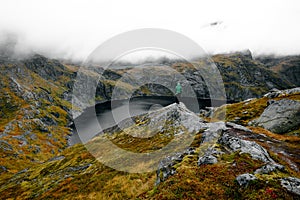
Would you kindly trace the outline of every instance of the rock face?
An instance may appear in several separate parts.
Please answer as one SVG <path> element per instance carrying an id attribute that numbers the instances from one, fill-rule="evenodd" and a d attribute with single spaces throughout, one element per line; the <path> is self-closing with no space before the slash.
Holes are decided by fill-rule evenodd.
<path id="1" fill-rule="evenodd" d="M 199 158 L 198 163 L 199 166 L 205 164 L 214 164 L 218 162 L 216 157 L 209 153 L 207 153 L 209 154 Z"/>
<path id="2" fill-rule="evenodd" d="M 255 171 L 255 174 L 269 174 L 269 173 L 274 171 L 278 169 L 278 170 L 283 171 L 285 169 L 284 166 L 281 165 L 276 163 L 269 163 L 260 168 Z"/>
<path id="3" fill-rule="evenodd" d="M 289 177 L 287 178 L 281 179 L 281 185 L 284 187 L 289 191 L 294 193 L 298 195 L 300 195 L 300 179 L 293 177 Z"/>
<path id="4" fill-rule="evenodd" d="M 300 57 L 299 55 L 297 56 L 285 56 L 281 57 L 269 56 L 262 56 L 257 58 L 257 60 L 258 60 L 262 63 L 268 68 L 277 73 L 284 79 L 298 87 L 300 86 L 300 76 L 299 78 L 300 70 Z"/>
<path id="5" fill-rule="evenodd" d="M 237 151 L 241 151 L 242 153 L 246 153 L 250 154 L 253 159 L 255 159 L 263 161 L 263 162 L 268 163 L 268 162 L 275 163 L 269 155 L 266 149 L 265 149 L 261 146 L 255 142 L 251 141 L 244 140 L 239 138 L 235 136 L 230 135 L 226 133 L 224 133 L 221 137 L 218 142 L 223 145 L 230 149 L 230 150 L 235 152 Z"/>
<path id="6" fill-rule="evenodd" d="M 274 87 L 271 91 L 264 95 L 264 97 L 271 98 L 280 97 L 278 96 L 283 96 L 291 94 L 295 94 L 300 93 L 300 87 L 297 87 L 295 88 L 283 90 L 279 90 L 275 88 Z"/>
<path id="7" fill-rule="evenodd" d="M 188 149 L 182 152 L 175 153 L 173 156 L 169 156 L 161 161 L 156 172 L 157 177 L 156 180 L 155 185 L 157 185 L 162 182 L 166 180 L 169 176 L 174 175 L 176 172 L 176 168 L 175 170 L 174 165 L 180 162 L 181 162 L 184 157 L 184 156 L 194 154 L 195 152 L 193 148 L 188 148 Z"/>
<path id="8" fill-rule="evenodd" d="M 255 180 L 257 179 L 254 175 L 247 173 L 248 174 L 244 174 L 237 176 L 236 180 L 240 186 L 248 186 L 250 182 Z"/>
<path id="9" fill-rule="evenodd" d="M 212 56 L 212 62 L 218 67 L 213 70 L 207 70 L 212 64 L 211 60 L 204 58 L 199 59 L 189 63 L 183 61 L 164 63 L 168 66 L 162 66 L 162 63 L 155 63 L 148 65 L 140 65 L 129 68 L 125 66 L 120 69 L 118 67 L 103 71 L 103 69 L 98 67 L 96 68 L 91 67 L 87 68 L 86 73 L 81 74 L 84 82 L 89 81 L 93 82 L 94 77 L 90 74 L 98 75 L 96 74 L 103 73 L 100 81 L 97 86 L 96 93 L 96 99 L 105 100 L 115 99 L 115 100 L 133 96 L 173 96 L 175 92 L 174 89 L 178 81 L 182 83 L 183 89 L 183 96 L 191 97 L 192 94 L 199 98 L 208 98 L 221 96 L 225 96 L 220 88 L 213 86 L 215 83 L 210 78 L 215 76 L 217 70 L 219 71 L 222 80 L 221 81 L 225 88 L 226 98 L 231 101 L 238 101 L 261 96 L 269 91 L 273 88 L 284 89 L 295 87 L 295 85 L 284 78 L 280 77 L 277 72 L 267 68 L 264 64 L 256 61 L 251 55 L 250 51 L 227 54 L 221 54 Z M 83 109 L 90 106 L 89 99 L 86 101 L 80 98 L 80 94 L 84 93 L 88 88 L 79 88 L 79 92 L 77 97 L 80 102 L 77 103 L 78 107 L 82 106 Z M 192 64 L 200 67 L 197 70 Z"/>
<path id="10" fill-rule="evenodd" d="M 220 71 L 222 75 L 226 92 L 227 98 L 231 100 L 243 100 L 255 97 L 259 97 L 273 88 L 284 89 L 294 87 L 293 83 L 289 83 L 286 79 L 279 78 L 276 72 L 269 69 L 265 67 L 263 63 L 258 62 L 252 58 L 253 57 L 239 52 L 232 54 L 228 54 L 214 55 L 212 58 L 215 63 Z"/>
<path id="11" fill-rule="evenodd" d="M 50 79 L 56 81 L 62 76 L 65 75 L 63 76 L 75 77 L 75 74 L 70 72 L 69 71 L 65 69 L 64 65 L 63 65 L 57 60 L 51 60 L 43 56 L 39 55 L 33 55 L 32 57 L 24 61 L 25 66 L 29 69 L 38 74 L 43 78 L 47 80 Z"/>
<path id="12" fill-rule="evenodd" d="M 275 133 L 285 133 L 293 130 L 300 127 L 300 102 L 298 101 L 286 99 L 282 99 L 282 100 L 272 102 L 264 111 L 260 117 L 255 121 L 257 125 L 269 130 Z"/>

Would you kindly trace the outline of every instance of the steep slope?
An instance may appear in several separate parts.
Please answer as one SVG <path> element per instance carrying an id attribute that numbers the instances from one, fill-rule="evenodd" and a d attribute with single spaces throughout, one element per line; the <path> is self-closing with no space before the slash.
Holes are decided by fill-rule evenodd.
<path id="1" fill-rule="evenodd" d="M 71 133 L 71 129 L 67 126 L 72 122 L 72 116 L 71 112 L 72 108 L 71 99 L 72 89 L 79 66 L 63 64 L 57 60 L 49 59 L 40 55 L 33 55 L 33 56 L 19 60 L 8 57 L 1 57 L 0 62 L 0 109 L 0 150 L 1 154 L 0 163 L 0 173 L 3 178 L 8 177 L 20 170 L 44 161 L 60 152 L 68 146 L 68 137 Z M 109 94 L 113 89 L 114 83 L 113 78 L 114 72 L 106 72 L 108 78 L 112 78 L 112 80 L 102 79 L 99 84 L 96 100 L 105 100 L 110 98 Z M 97 74 L 91 70 L 87 70 L 83 74 L 89 79 L 97 78 Z M 89 104 L 83 106 L 81 109 L 93 104 L 95 100 L 91 99 Z M 74 108 L 79 110 L 81 108 Z"/>
<path id="2" fill-rule="evenodd" d="M 135 91 L 134 95 L 149 95 L 172 96 L 174 91 L 171 90 L 176 86 L 177 82 L 181 82 L 183 85 L 185 90 L 188 90 L 185 95 L 189 96 L 190 94 L 188 87 L 190 85 L 198 98 L 209 98 L 214 94 L 210 94 L 208 88 L 209 80 L 204 80 L 215 76 L 214 71 L 206 69 L 211 68 L 212 61 L 216 65 L 222 77 L 225 89 L 227 99 L 233 101 L 239 101 L 255 97 L 260 97 L 273 88 L 282 89 L 287 89 L 295 86 L 293 82 L 288 81 L 285 75 L 267 67 L 261 62 L 252 58 L 251 51 L 240 52 L 229 54 L 212 55 L 211 59 L 205 58 L 196 59 L 191 63 L 187 63 L 183 61 L 168 63 L 166 64 L 171 68 L 161 66 L 159 64 L 148 67 L 142 66 L 137 66 L 123 69 L 111 68 L 111 71 L 123 76 L 113 80 L 116 81 L 120 80 L 123 82 L 133 86 L 132 90 Z M 138 77 L 138 78 L 144 79 L 153 84 L 147 84 L 140 87 L 137 80 L 133 80 Z M 292 69 L 297 67 L 297 63 L 290 63 Z M 216 87 L 215 89 L 215 93 L 220 92 Z M 192 65 L 198 65 L 197 69 Z M 183 76 L 179 76 L 178 72 L 182 75 Z M 296 72 L 293 76 L 297 76 Z M 147 77 L 144 77 L 146 73 Z M 213 88 L 215 86 L 209 86 Z M 128 92 L 133 92 L 129 90 Z"/>
<path id="3" fill-rule="evenodd" d="M 223 97 L 222 87 L 217 86 L 219 82 L 224 83 L 226 99 L 232 101 L 239 101 L 255 97 L 260 97 L 269 91 L 274 88 L 281 89 L 293 88 L 295 84 L 287 79 L 286 76 L 277 71 L 267 67 L 261 62 L 252 58 L 251 52 L 246 52 L 240 52 L 229 54 L 224 54 L 214 55 L 211 59 L 205 58 L 201 58 L 190 63 L 182 61 L 167 62 L 165 67 L 161 63 L 136 66 L 127 66 L 123 68 L 113 66 L 106 70 L 97 65 L 86 66 L 82 66 L 79 75 L 77 87 L 78 93 L 76 101 L 76 106 L 83 109 L 94 105 L 94 101 L 101 102 L 113 99 L 115 100 L 138 96 L 174 96 L 176 83 L 181 82 L 184 88 L 182 96 L 203 98 L 208 99 L 214 96 L 219 96 Z M 90 89 L 91 87 L 95 87 L 96 94 L 95 99 L 86 99 L 82 94 Z M 215 74 L 214 70 L 209 70 L 213 61 L 220 73 L 222 80 L 215 80 Z M 290 63 L 291 69 L 297 67 L 297 63 Z M 102 76 L 97 84 L 96 82 L 101 72 Z M 56 74 L 64 73 L 59 70 L 51 69 L 57 71 Z M 67 86 L 72 86 L 70 81 Z M 38 73 L 45 73 L 43 70 Z M 298 76 L 296 72 L 293 76 Z M 198 66 L 197 70 L 194 65 Z M 78 70 L 77 66 L 74 70 Z M 76 116 L 81 112 L 77 112 Z M 90 83 L 87 86 L 86 82 Z"/>
<path id="4" fill-rule="evenodd" d="M 257 58 L 257 60 L 264 64 L 265 66 L 269 68 L 273 71 L 280 74 L 282 78 L 298 87 L 300 86 L 300 80 L 299 76 L 300 72 L 300 57 L 299 55 L 297 56 L 283 56 L 279 57 L 273 56 L 262 56 Z"/>
<path id="5" fill-rule="evenodd" d="M 244 100 L 255 97 L 260 97 L 266 93 L 270 90 L 274 88 L 281 89 L 286 89 L 295 86 L 289 82 L 279 74 L 267 68 L 262 64 L 252 58 L 251 53 L 246 54 L 244 53 L 234 53 L 232 54 L 226 54 L 216 55 L 212 57 L 213 60 L 216 64 L 222 75 L 225 87 L 227 98 L 233 100 L 237 101 Z"/>
<path id="6" fill-rule="evenodd" d="M 67 100 L 65 95 L 70 89 L 68 83 L 73 75 L 73 72 L 54 60 L 50 60 L 44 57 L 36 55 L 33 58 L 23 61 L 8 59 L 1 60 L 0 69 L 0 77 L 1 81 L 0 86 L 0 119 L 0 135 L 1 167 L 2 171 L 0 171 L 2 177 L 13 174 L 20 170 L 43 161 L 51 157 L 64 149 L 67 145 L 67 137 L 71 130 L 67 126 L 70 121 L 70 112 L 71 105 Z M 55 73 L 59 71 L 64 73 Z"/>

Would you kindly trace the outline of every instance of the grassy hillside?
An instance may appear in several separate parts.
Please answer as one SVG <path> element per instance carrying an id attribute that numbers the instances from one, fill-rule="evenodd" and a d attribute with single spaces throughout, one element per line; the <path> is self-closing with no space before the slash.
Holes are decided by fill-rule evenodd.
<path id="1" fill-rule="evenodd" d="M 67 145 L 67 137 L 71 130 L 66 126 L 70 121 L 70 116 L 69 112 L 71 105 L 67 100 L 63 98 L 65 92 L 69 90 L 65 83 L 70 82 L 70 77 L 66 75 L 61 75 L 57 77 L 58 81 L 43 78 L 37 73 L 25 66 L 23 62 L 15 61 L 11 61 L 13 62 L 0 64 L 0 76 L 1 80 L 0 101 L 0 105 L 1 109 L 0 114 L 1 118 L 0 123 L 1 141 L 0 145 L 1 157 L 1 165 L 3 169 L 1 176 L 4 177 L 9 176 L 24 168 L 37 164 L 53 156 L 63 150 Z M 48 65 L 58 68 L 62 66 L 57 66 L 53 63 L 46 61 Z M 66 72 L 71 73 L 71 71 Z"/>
<path id="2" fill-rule="evenodd" d="M 225 199 L 233 198 L 240 199 L 292 199 L 298 197 L 281 186 L 281 178 L 292 176 L 300 177 L 299 171 L 291 167 L 290 161 L 294 162 L 300 168 L 300 164 L 298 156 L 289 161 L 290 156 L 280 154 L 280 152 L 297 153 L 300 149 L 299 136 L 278 135 L 257 127 L 249 127 L 252 132 L 232 128 L 228 128 L 225 132 L 237 134 L 250 141 L 254 141 L 266 148 L 274 161 L 286 167 L 284 170 L 276 170 L 267 174 L 256 174 L 256 180 L 250 182 L 248 186 L 240 186 L 236 180 L 237 175 L 248 173 L 252 173 L 266 164 L 262 161 L 254 159 L 248 154 L 228 151 L 227 147 L 217 143 L 202 143 L 204 128 L 197 132 L 190 147 L 195 149 L 194 153 L 184 155 L 181 161 L 175 163 L 172 167 L 177 172 L 157 185 L 155 184 L 158 175 L 155 171 L 150 173 L 133 173 L 121 172 L 108 167 L 97 161 L 83 145 L 76 145 L 66 149 L 51 159 L 16 174 L 9 180 L 2 180 L 0 189 L 0 193 L 3 198 L 30 199 L 135 199 Z M 118 128 L 109 129 L 102 135 L 92 141 L 91 146 L 96 145 L 98 140 L 102 137 L 106 137 L 121 148 L 139 153 L 152 152 L 166 145 L 169 140 L 174 138 L 178 130 L 168 124 L 161 130 L 165 130 L 148 139 L 135 138 L 121 132 Z M 215 164 L 198 165 L 199 156 L 210 148 L 226 152 L 219 155 Z M 125 129 L 131 131 L 144 131 L 149 122 L 146 116 L 135 118 L 135 123 Z M 232 113 L 237 111 L 240 103 L 228 105 L 228 121 Z M 252 100 L 244 110 L 259 106 L 264 99 Z M 298 98 L 298 95 L 292 95 L 284 98 Z"/>
<path id="3" fill-rule="evenodd" d="M 300 101 L 300 94 L 294 94 L 282 95 L 272 99 L 264 97 L 227 105 L 218 108 L 210 118 L 206 117 L 204 123 L 202 119 L 191 118 L 184 123 L 203 123 L 204 127 L 223 118 L 227 122 L 233 122 L 247 127 L 250 131 L 242 131 L 227 124 L 227 129 L 220 132 L 235 134 L 249 141 L 254 141 L 266 149 L 274 161 L 284 166 L 286 170 L 276 170 L 268 174 L 255 174 L 257 180 L 253 181 L 246 187 L 240 186 L 236 180 L 237 176 L 244 173 L 252 173 L 266 164 L 261 161 L 253 159 L 249 154 L 229 151 L 227 147 L 215 141 L 208 144 L 203 142 L 203 135 L 207 128 L 202 128 L 193 133 L 194 139 L 190 146 L 192 153 L 186 154 L 181 153 L 181 159 L 174 162 L 170 167 L 177 172 L 169 176 L 157 185 L 157 179 L 162 177 L 164 172 L 134 173 L 121 172 L 106 166 L 100 162 L 82 145 L 76 145 L 69 148 L 67 139 L 71 132 L 68 126 L 71 121 L 71 94 L 75 76 L 79 67 L 71 64 L 63 64 L 56 60 L 49 59 L 39 55 L 23 60 L 0 60 L 0 190 L 0 196 L 4 199 L 147 199 L 224 199 L 232 198 L 241 199 L 292 199 L 298 197 L 281 186 L 280 179 L 286 177 L 300 177 L 299 171 L 300 165 L 300 128 L 284 134 L 278 135 L 259 127 L 252 127 L 248 124 L 260 115 L 267 106 L 269 100 L 291 99 Z M 231 54 L 227 55 L 216 55 L 212 57 L 222 75 L 228 97 L 238 101 L 249 97 L 260 97 L 272 88 L 288 88 L 294 84 L 280 77 L 284 67 L 281 61 L 275 64 L 281 66 L 279 70 L 275 67 L 258 60 L 254 60 L 251 56 L 242 54 Z M 157 115 L 157 124 L 165 119 L 161 116 L 167 116 L 163 126 L 155 126 L 159 129 L 151 138 L 139 138 L 132 135 L 150 134 L 151 130 L 149 116 L 140 116 L 133 119 L 134 123 L 122 130 L 114 128 L 107 130 L 92 141 L 89 148 L 98 147 L 97 142 L 101 141 L 101 137 L 107 138 L 119 147 L 125 150 L 137 153 L 150 153 L 162 148 L 168 144 L 180 134 L 189 133 L 189 125 L 182 125 L 183 121 L 177 119 L 180 113 L 190 117 L 190 113 L 181 109 L 164 115 L 162 110 Z M 167 90 L 148 85 L 138 88 L 133 82 L 117 81 L 126 73 L 126 69 L 120 70 L 108 70 L 99 83 L 95 100 L 102 101 L 110 99 L 114 88 L 117 84 L 124 94 L 135 91 L 135 95 L 157 95 Z M 200 76 L 194 74 L 193 65 L 183 63 L 172 63 L 172 67 L 185 74 L 188 80 L 199 86 L 203 81 Z M 198 165 L 199 157 L 210 148 L 222 151 L 215 164 Z M 92 79 L 97 77 L 95 70 L 86 68 L 84 72 L 85 76 Z M 95 102 L 88 99 L 87 106 Z M 136 168 L 143 167 L 137 163 Z M 117 159 L 114 161 L 124 164 Z"/>

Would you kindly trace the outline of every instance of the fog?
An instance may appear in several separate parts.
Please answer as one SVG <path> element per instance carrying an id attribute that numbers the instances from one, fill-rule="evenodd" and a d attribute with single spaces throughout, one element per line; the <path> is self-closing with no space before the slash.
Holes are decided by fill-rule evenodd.
<path id="1" fill-rule="evenodd" d="M 16 0 L 0 1 L 0 53 L 5 55 L 12 54 L 18 57 L 29 55 L 33 53 L 39 53 L 52 58 L 66 59 L 76 61 L 84 61 L 95 48 L 108 39 L 123 32 L 141 28 L 162 28 L 178 32 L 197 42 L 207 53 L 212 54 L 250 49 L 254 55 L 267 54 L 283 55 L 294 54 L 300 54 L 300 29 L 299 25 L 300 15 L 300 3 L 296 0 L 269 0 L 263 1 L 255 0 L 247 1 L 229 0 L 225 1 L 219 0 L 200 1 L 196 0 L 186 1 L 167 0 L 163 1 L 154 0 L 145 2 L 136 0 L 123 1 L 119 0 L 105 1 L 92 0 L 88 1 L 79 0 L 69 1 L 54 0 L 50 1 L 29 0 L 25 1 Z"/>

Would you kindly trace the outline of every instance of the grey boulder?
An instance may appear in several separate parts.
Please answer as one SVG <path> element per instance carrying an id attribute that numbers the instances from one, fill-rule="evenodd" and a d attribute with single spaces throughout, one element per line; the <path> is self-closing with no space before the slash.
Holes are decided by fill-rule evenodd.
<path id="1" fill-rule="evenodd" d="M 284 166 L 276 163 L 269 163 L 267 164 L 262 167 L 258 169 L 253 173 L 258 174 L 269 174 L 269 173 L 274 171 L 277 170 L 283 171 L 285 168 Z"/>
<path id="2" fill-rule="evenodd" d="M 300 179 L 293 177 L 287 177 L 289 178 L 285 178 L 281 179 L 281 183 L 282 187 L 286 188 L 289 191 L 295 194 L 300 195 Z"/>
<path id="3" fill-rule="evenodd" d="M 214 164 L 218 162 L 216 157 L 212 155 L 208 155 L 201 157 L 198 161 L 198 165 L 209 164 Z"/>
<path id="4" fill-rule="evenodd" d="M 275 133 L 285 133 L 293 130 L 299 128 L 300 124 L 300 102 L 298 101 L 287 99 L 281 99 L 283 100 L 276 101 L 269 105 L 264 111 L 261 115 L 256 121 L 256 125 L 264 128 Z"/>
<path id="5" fill-rule="evenodd" d="M 253 159 L 260 160 L 266 163 L 274 163 L 275 161 L 271 158 L 266 149 L 265 149 L 261 146 L 255 142 L 251 141 L 244 140 L 237 137 L 232 136 L 226 133 L 224 133 L 220 139 L 217 141 L 221 144 L 228 148 L 228 150 L 235 152 L 240 151 L 241 153 L 245 153 L 250 154 Z"/>
<path id="6" fill-rule="evenodd" d="M 245 186 L 245 187 L 249 185 L 250 182 L 255 180 L 257 179 L 254 175 L 247 173 L 245 174 L 244 174 L 237 176 L 236 180 L 240 186 Z"/>

